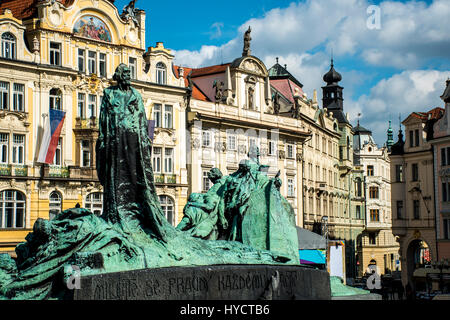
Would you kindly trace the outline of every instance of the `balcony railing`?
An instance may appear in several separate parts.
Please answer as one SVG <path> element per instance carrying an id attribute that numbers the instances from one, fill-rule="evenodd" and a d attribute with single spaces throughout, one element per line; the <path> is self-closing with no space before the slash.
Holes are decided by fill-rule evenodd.
<path id="1" fill-rule="evenodd" d="M 0 176 L 11 176 L 11 165 L 7 164 L 0 164 Z"/>
<path id="2" fill-rule="evenodd" d="M 28 166 L 24 165 L 18 165 L 4 164 L 0 164 L 0 176 L 8 176 L 27 177 L 28 175 Z"/>
<path id="3" fill-rule="evenodd" d="M 69 168 L 67 167 L 53 166 L 49 166 L 48 169 L 48 175 L 49 177 L 60 178 L 68 178 L 70 177 Z"/>
<path id="4" fill-rule="evenodd" d="M 154 174 L 155 183 L 160 184 L 175 184 L 177 183 L 175 174 Z"/>
<path id="5" fill-rule="evenodd" d="M 24 165 L 15 165 L 13 166 L 14 170 L 14 176 L 23 177 L 27 177 L 28 175 L 28 166 Z"/>
<path id="6" fill-rule="evenodd" d="M 80 117 L 76 118 L 76 128 L 87 129 L 91 129 L 98 128 L 98 124 L 99 122 L 98 118 L 94 117 L 90 118 L 78 118 Z"/>

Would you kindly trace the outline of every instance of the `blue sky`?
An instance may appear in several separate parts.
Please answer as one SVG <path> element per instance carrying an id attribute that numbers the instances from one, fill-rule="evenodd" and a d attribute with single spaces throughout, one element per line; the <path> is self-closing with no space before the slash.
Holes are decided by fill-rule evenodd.
<path id="1" fill-rule="evenodd" d="M 394 130 L 398 131 L 398 118 L 400 113 L 403 120 L 412 111 L 425 111 L 443 104 L 439 97 L 443 92 L 446 80 L 450 75 L 450 0 L 406 1 L 322 0 L 289 1 L 281 0 L 230 0 L 225 2 L 207 1 L 172 1 L 168 3 L 138 0 L 135 5 L 147 12 L 146 33 L 146 46 L 154 46 L 157 41 L 163 41 L 165 46 L 175 51 L 175 62 L 184 66 L 197 67 L 230 62 L 241 55 L 243 34 L 250 24 L 252 28 L 252 54 L 260 58 L 269 69 L 278 57 L 281 64 L 287 64 L 288 70 L 301 81 L 307 94 L 311 97 L 314 89 L 318 89 L 318 98 L 321 99 L 322 75 L 329 70 L 330 55 L 332 49 L 336 68 L 343 76 L 341 84 L 344 88 L 344 108 L 349 114 L 352 123 L 356 124 L 357 114 L 361 113 L 361 124 L 373 131 L 376 142 L 381 145 L 385 143 L 388 121 L 392 119 Z M 370 29 L 366 24 L 371 15 L 366 9 L 371 5 L 376 5 L 380 14 L 380 29 Z M 120 12 L 129 1 L 120 0 L 115 2 Z"/>

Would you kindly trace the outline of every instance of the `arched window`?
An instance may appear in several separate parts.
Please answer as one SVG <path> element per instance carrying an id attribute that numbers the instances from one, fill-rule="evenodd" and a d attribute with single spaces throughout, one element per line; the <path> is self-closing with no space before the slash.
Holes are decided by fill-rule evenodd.
<path id="1" fill-rule="evenodd" d="M 49 201 L 49 219 L 52 220 L 59 214 L 62 212 L 62 197 L 60 193 L 56 191 L 55 191 L 50 194 Z"/>
<path id="2" fill-rule="evenodd" d="M 92 193 L 90 194 L 86 197 L 85 208 L 98 216 L 102 215 L 103 209 L 103 193 L 98 192 L 96 193 Z"/>
<path id="3" fill-rule="evenodd" d="M 62 94 L 61 90 L 54 88 L 50 90 L 49 97 L 49 105 L 51 109 L 60 110 L 62 110 Z"/>
<path id="4" fill-rule="evenodd" d="M 160 203 L 166 218 L 170 224 L 175 225 L 174 206 L 174 201 L 169 197 L 165 195 L 160 195 L 159 197 Z"/>
<path id="5" fill-rule="evenodd" d="M 0 193 L 0 228 L 25 228 L 25 204 L 26 202 L 24 194 L 18 191 L 12 190 L 7 190 Z"/>
<path id="6" fill-rule="evenodd" d="M 7 32 L 8 33 L 3 33 L 1 37 L 1 53 L 3 58 L 10 59 L 15 59 L 16 57 L 16 39 L 11 33 Z"/>
<path id="7" fill-rule="evenodd" d="M 158 62 L 156 65 L 156 83 L 161 84 L 166 84 L 166 66 L 162 62 Z"/>

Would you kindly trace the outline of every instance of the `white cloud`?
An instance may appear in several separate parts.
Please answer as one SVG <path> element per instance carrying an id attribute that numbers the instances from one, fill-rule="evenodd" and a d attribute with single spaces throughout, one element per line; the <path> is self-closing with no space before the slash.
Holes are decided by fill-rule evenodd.
<path id="1" fill-rule="evenodd" d="M 411 67 L 415 68 L 420 67 L 420 63 L 436 56 L 445 57 L 450 50 L 450 23 L 446 23 L 450 14 L 450 0 L 435 0 L 428 6 L 423 2 L 414 1 L 405 3 L 390 1 L 380 2 L 381 28 L 372 30 L 367 27 L 367 22 L 370 17 L 366 10 L 371 4 L 366 0 L 308 0 L 304 2 L 292 3 L 286 8 L 276 8 L 269 11 L 261 18 L 253 18 L 244 23 L 238 28 L 239 34 L 233 41 L 233 46 L 228 43 L 216 48 L 222 55 L 223 59 L 227 58 L 231 60 L 240 55 L 242 48 L 242 35 L 250 24 L 252 28 L 252 53 L 258 56 L 300 54 L 313 50 L 325 44 L 328 53 L 332 49 L 337 56 L 351 56 L 362 59 L 368 63 L 379 66 L 393 66 L 399 68 Z M 176 58 L 178 62 L 188 65 L 192 63 L 188 55 Z M 205 61 L 201 64 L 206 64 L 211 59 L 205 54 Z M 194 54 L 194 59 L 198 59 L 199 55 Z M 220 63 L 218 58 L 214 63 Z"/>
<path id="2" fill-rule="evenodd" d="M 402 121 L 412 112 L 425 112 L 437 107 L 443 107 L 444 105 L 440 97 L 444 91 L 446 79 L 450 76 L 450 71 L 444 72 L 433 70 L 415 70 L 411 71 L 404 71 L 389 78 L 380 80 L 371 90 L 368 95 L 363 95 L 356 101 L 346 101 L 346 109 L 355 123 L 357 112 L 362 112 L 361 124 L 373 130 L 374 137 L 378 144 L 382 145 L 386 139 L 386 132 L 389 119 L 393 120 L 393 123 L 398 123 L 398 117 L 400 113 Z"/>

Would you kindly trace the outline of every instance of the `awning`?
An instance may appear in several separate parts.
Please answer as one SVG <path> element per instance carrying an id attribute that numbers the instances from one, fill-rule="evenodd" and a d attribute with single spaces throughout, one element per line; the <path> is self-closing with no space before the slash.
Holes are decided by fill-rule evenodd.
<path id="1" fill-rule="evenodd" d="M 305 250 L 322 249 L 326 249 L 326 241 L 325 237 L 305 229 L 299 227 L 295 227 L 297 228 L 298 242 L 299 250 Z"/>
<path id="2" fill-rule="evenodd" d="M 326 264 L 326 257 L 325 250 L 299 250 L 300 259 L 300 263 L 303 264 Z"/>

